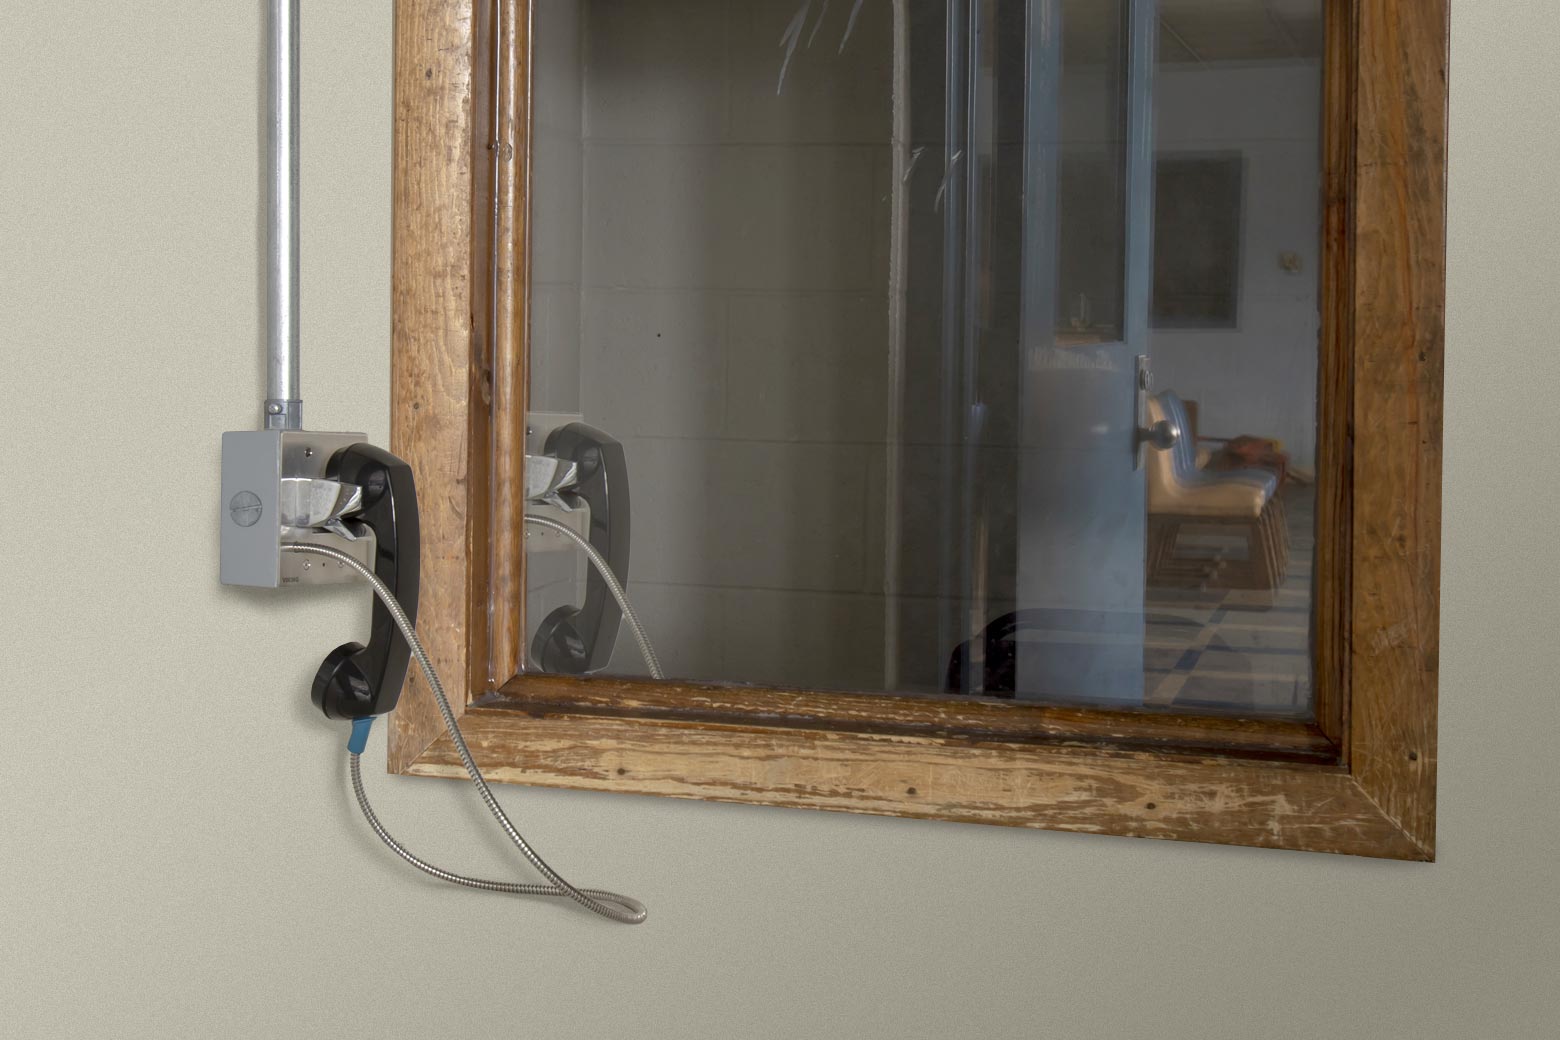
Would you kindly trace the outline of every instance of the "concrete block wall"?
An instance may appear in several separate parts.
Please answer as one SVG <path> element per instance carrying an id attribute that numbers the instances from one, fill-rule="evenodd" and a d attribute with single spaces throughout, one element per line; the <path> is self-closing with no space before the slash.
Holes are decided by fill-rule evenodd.
<path id="1" fill-rule="evenodd" d="M 883 681 L 882 528 L 886 430 L 892 6 L 864 4 L 846 40 L 850 6 L 808 20 L 785 61 L 795 3 L 687 0 L 651 5 L 620 0 L 546 0 L 538 5 L 536 91 L 539 151 L 551 142 L 560 154 L 535 169 L 536 294 L 532 357 L 548 352 L 530 397 L 534 411 L 574 410 L 623 441 L 631 470 L 633 533 L 630 591 L 670 674 L 680 677 L 841 688 L 880 688 Z M 536 558 L 529 601 L 533 621 L 577 586 L 560 557 Z M 611 667 L 624 674 L 642 671 L 633 643 L 623 638 Z"/>

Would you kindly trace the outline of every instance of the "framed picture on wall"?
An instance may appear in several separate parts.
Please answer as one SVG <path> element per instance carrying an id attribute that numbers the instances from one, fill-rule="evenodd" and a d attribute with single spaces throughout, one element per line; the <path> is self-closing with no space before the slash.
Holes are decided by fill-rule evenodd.
<path id="1" fill-rule="evenodd" d="M 1242 230 L 1244 221 L 1245 156 L 1238 152 L 1193 155 L 1169 154 L 1158 157 L 1156 171 L 1155 234 L 1151 327 L 1165 329 L 1232 329 L 1238 326 Z"/>

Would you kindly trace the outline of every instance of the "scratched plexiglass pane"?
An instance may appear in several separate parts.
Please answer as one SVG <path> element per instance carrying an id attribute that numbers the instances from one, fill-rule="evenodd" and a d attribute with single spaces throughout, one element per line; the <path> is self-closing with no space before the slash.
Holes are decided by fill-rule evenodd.
<path id="1" fill-rule="evenodd" d="M 666 0 L 540 0 L 534 5 L 530 452 L 548 452 L 548 431 L 579 420 L 620 442 L 625 473 L 606 473 L 613 494 L 593 500 L 583 484 L 531 509 L 575 524 L 614 557 L 670 677 L 713 682 L 1303 716 L 1310 712 L 1310 471 L 1315 453 L 1321 0 Z M 533 670 L 644 675 L 637 646 L 566 539 L 529 530 L 525 641 Z M 1136 429 L 1161 418 L 1184 434 L 1175 448 L 1135 455 Z M 1149 356 L 1160 401 L 1138 400 L 1138 355 Z"/>

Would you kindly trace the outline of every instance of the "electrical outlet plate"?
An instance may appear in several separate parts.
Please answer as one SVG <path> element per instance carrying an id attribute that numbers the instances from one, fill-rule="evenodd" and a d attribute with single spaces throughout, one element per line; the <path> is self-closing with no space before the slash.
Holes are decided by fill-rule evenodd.
<path id="1" fill-rule="evenodd" d="M 377 546 L 373 531 L 348 519 L 344 526 L 355 538 L 316 528 L 290 527 L 282 523 L 282 482 L 283 478 L 324 479 L 330 458 L 342 448 L 368 440 L 364 434 L 268 430 L 223 433 L 221 510 L 220 581 L 228 585 L 267 587 L 346 583 L 357 579 L 356 573 L 342 563 L 280 550 L 284 541 L 312 542 L 341 549 L 372 570 Z"/>

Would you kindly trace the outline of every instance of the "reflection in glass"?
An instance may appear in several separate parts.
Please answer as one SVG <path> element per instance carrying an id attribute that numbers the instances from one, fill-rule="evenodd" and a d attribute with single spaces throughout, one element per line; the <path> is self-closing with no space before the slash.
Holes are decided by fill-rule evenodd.
<path id="1" fill-rule="evenodd" d="M 672 676 L 707 681 L 1305 716 L 1311 709 L 1309 650 L 1319 228 L 1320 0 L 1208 3 L 1203 0 L 674 0 L 537 0 L 535 16 L 530 395 L 537 452 L 548 428 L 579 418 L 622 441 L 632 491 L 630 592 Z M 528 541 L 527 641 L 543 618 L 585 596 L 583 561 L 561 541 Z M 640 675 L 635 647 L 623 637 L 606 671 Z M 1139 428 L 1174 430 L 1167 448 L 1137 447 Z"/>

